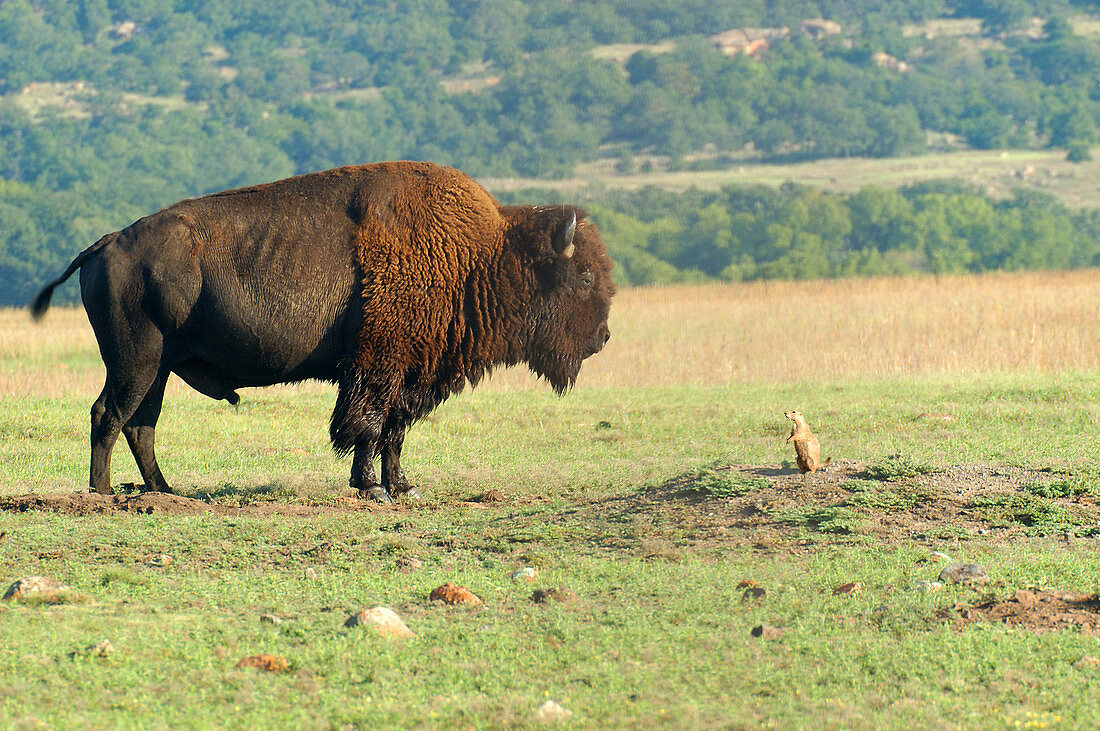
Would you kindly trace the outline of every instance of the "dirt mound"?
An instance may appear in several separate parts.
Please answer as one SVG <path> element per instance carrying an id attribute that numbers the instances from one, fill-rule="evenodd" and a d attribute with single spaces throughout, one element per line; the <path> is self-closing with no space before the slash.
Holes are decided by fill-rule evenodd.
<path id="1" fill-rule="evenodd" d="M 1078 494 L 1042 498 L 1039 486 L 1064 484 L 1068 476 L 1039 469 L 986 465 L 956 465 L 937 471 L 906 471 L 904 460 L 887 461 L 888 474 L 883 465 L 851 460 L 834 460 L 827 472 L 803 475 L 797 468 L 774 465 L 720 465 L 703 468 L 642 491 L 587 506 L 591 512 L 617 514 L 617 521 L 635 526 L 635 533 L 645 534 L 649 525 L 655 534 L 677 532 L 686 537 L 688 545 L 730 545 L 789 551 L 811 550 L 822 541 L 856 534 L 875 537 L 884 542 L 914 541 L 937 546 L 943 541 L 994 533 L 1001 539 L 1020 534 L 1088 533 L 1100 518 L 1100 507 L 1091 496 Z"/>
<path id="2" fill-rule="evenodd" d="M 53 494 L 29 494 L 17 496 L 0 497 L 0 511 L 15 512 L 37 511 L 54 512 L 70 515 L 157 514 L 192 516 L 204 514 L 229 515 L 293 515 L 310 516 L 319 514 L 376 509 L 373 505 L 357 500 L 346 500 L 337 505 L 296 505 L 284 503 L 265 502 L 242 506 L 227 506 L 166 493 L 148 492 L 136 494 L 104 495 L 93 493 Z"/>
<path id="3" fill-rule="evenodd" d="M 1050 631 L 1068 628 L 1075 628 L 1085 635 L 1100 637 L 1100 599 L 1094 594 L 1083 594 L 1048 590 L 1044 591 L 1019 590 L 1008 600 L 991 599 L 976 605 L 957 605 L 943 609 L 938 614 L 939 618 L 952 620 L 958 630 L 974 622 L 989 622 L 1000 623 L 1033 631 Z"/>
<path id="4" fill-rule="evenodd" d="M 33 494 L 0 498 L 0 509 L 13 512 L 22 512 L 33 510 L 64 513 L 70 515 L 87 515 L 125 513 L 191 515 L 214 512 L 214 506 L 201 501 L 165 493 L 150 492 L 133 495 L 103 495 L 95 493 L 47 495 Z"/>

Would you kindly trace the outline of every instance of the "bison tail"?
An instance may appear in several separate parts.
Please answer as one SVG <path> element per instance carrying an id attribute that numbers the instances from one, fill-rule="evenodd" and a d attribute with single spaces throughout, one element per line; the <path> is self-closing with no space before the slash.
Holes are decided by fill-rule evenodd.
<path id="1" fill-rule="evenodd" d="M 37 321 L 42 318 L 49 306 L 52 297 L 53 291 L 57 285 L 64 281 L 64 278 L 52 283 L 39 292 L 35 298 L 31 306 L 31 314 L 33 319 Z"/>
<path id="2" fill-rule="evenodd" d="M 117 238 L 118 231 L 104 236 L 94 244 L 83 251 L 71 262 L 62 275 L 47 285 L 38 293 L 30 307 L 31 314 L 34 320 L 40 320 L 50 305 L 54 289 L 64 282 L 90 259 L 97 255 L 102 249 Z"/>

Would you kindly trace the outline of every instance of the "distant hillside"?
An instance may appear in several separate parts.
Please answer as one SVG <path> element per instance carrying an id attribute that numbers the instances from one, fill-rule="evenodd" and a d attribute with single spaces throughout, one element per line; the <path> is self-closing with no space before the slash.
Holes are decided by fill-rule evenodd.
<path id="1" fill-rule="evenodd" d="M 955 150 L 1053 151 L 1085 163 L 1098 136 L 1100 48 L 1092 1 L 1052 0 L 1043 3 L 921 0 L 715 3 L 708 0 L 602 1 L 422 0 L 406 3 L 318 0 L 154 3 L 130 0 L 4 0 L 0 13 L 0 303 L 23 303 L 42 279 L 97 236 L 183 197 L 334 166 L 382 159 L 415 158 L 456 165 L 481 178 L 551 180 L 587 174 L 595 166 L 637 176 L 857 157 L 881 159 Z"/>

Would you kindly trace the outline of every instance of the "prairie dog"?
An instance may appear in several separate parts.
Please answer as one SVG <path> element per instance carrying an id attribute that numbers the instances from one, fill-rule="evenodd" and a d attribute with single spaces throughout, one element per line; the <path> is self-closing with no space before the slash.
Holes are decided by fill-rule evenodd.
<path id="1" fill-rule="evenodd" d="M 793 422 L 792 432 L 785 442 L 789 443 L 793 442 L 795 446 L 797 466 L 804 473 L 808 472 L 812 473 L 819 468 L 823 469 L 831 461 L 831 457 L 822 462 L 820 458 L 821 449 L 819 441 L 810 429 L 808 424 L 799 410 L 785 411 L 785 416 Z"/>

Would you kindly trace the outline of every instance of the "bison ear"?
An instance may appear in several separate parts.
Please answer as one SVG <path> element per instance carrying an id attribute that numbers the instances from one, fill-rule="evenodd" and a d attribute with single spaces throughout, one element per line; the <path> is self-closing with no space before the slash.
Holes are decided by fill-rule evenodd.
<path id="1" fill-rule="evenodd" d="M 519 245 L 537 260 L 542 261 L 571 258 L 575 252 L 574 237 L 578 223 L 578 218 L 583 218 L 584 213 L 572 207 L 560 206 L 550 207 L 518 207 L 511 209 L 513 232 L 517 237 Z"/>
<path id="2" fill-rule="evenodd" d="M 571 212 L 569 219 L 555 232 L 552 243 L 554 251 L 562 258 L 571 258 L 576 250 L 573 241 L 577 223 L 577 217 L 575 212 Z"/>

